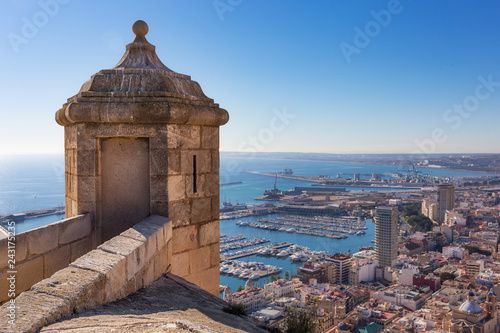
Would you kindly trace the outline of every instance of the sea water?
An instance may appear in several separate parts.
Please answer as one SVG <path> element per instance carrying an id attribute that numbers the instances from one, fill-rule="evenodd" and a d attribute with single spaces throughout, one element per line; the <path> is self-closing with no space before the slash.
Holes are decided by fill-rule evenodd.
<path id="1" fill-rule="evenodd" d="M 334 178 L 339 173 L 377 173 L 388 174 L 401 171 L 400 167 L 396 166 L 317 161 L 245 158 L 222 158 L 220 165 L 220 183 L 242 182 L 240 183 L 221 187 L 220 192 L 221 201 L 228 201 L 235 203 L 260 204 L 264 202 L 253 199 L 262 195 L 266 189 L 271 189 L 275 185 L 282 190 L 287 190 L 297 186 L 311 186 L 310 182 L 271 177 L 242 173 L 242 171 L 267 172 L 272 173 L 281 171 L 285 168 L 291 168 L 295 175 L 306 176 L 328 175 Z M 39 209 L 50 208 L 64 205 L 64 155 L 16 155 L 14 156 L 0 156 L 0 215 Z M 371 246 L 370 240 L 374 239 L 374 224 L 369 219 L 366 223 L 367 229 L 365 235 L 351 235 L 346 239 L 332 239 L 307 235 L 246 227 L 236 225 L 237 220 L 225 220 L 220 222 L 220 231 L 229 236 L 244 234 L 249 238 L 260 237 L 268 238 L 273 242 L 288 242 L 308 247 L 312 250 L 324 250 L 333 253 L 359 250 L 359 246 Z M 277 266 L 282 268 L 281 277 L 287 270 L 292 276 L 303 263 L 292 263 L 289 258 L 281 259 L 254 255 L 237 260 L 250 261 L 258 261 Z M 63 219 L 63 215 L 52 215 L 45 217 L 30 219 L 17 223 L 17 233 L 25 231 Z M 484 176 L 489 174 L 471 172 L 421 168 L 422 174 L 445 177 L 461 177 Z M 221 284 L 230 286 L 234 290 L 240 285 L 244 285 L 244 280 L 221 275 Z M 375 188 L 346 187 L 347 190 L 360 190 L 371 191 Z M 261 285 L 270 279 L 267 277 L 255 282 Z M 254 221 L 257 217 L 248 217 L 240 220 Z M 378 188 L 377 190 L 394 191 L 390 188 Z"/>

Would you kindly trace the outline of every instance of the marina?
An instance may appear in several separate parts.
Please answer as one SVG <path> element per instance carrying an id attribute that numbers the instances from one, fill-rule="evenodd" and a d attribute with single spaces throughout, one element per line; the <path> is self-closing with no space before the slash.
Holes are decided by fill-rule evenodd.
<path id="1" fill-rule="evenodd" d="M 277 243 L 279 244 L 274 243 L 270 245 L 262 246 L 254 248 L 243 250 L 228 254 L 221 254 L 220 256 L 221 260 L 230 260 L 237 259 L 250 256 L 255 255 L 261 250 L 270 249 L 272 250 L 284 248 L 293 245 L 292 243 L 288 243 L 284 242 L 286 243 Z"/>
<path id="2" fill-rule="evenodd" d="M 279 267 L 270 265 L 266 265 L 261 262 L 246 262 L 234 260 L 226 260 L 220 263 L 220 270 L 221 274 L 225 274 L 231 276 L 241 279 L 248 280 L 255 280 L 271 275 L 279 273 L 283 270 Z"/>
<path id="3" fill-rule="evenodd" d="M 248 247 L 264 243 L 270 242 L 270 240 L 266 238 L 252 238 L 254 239 L 249 239 L 240 241 L 227 243 L 223 245 L 220 246 L 220 253 L 225 252 L 232 250 L 241 248 Z"/>
<path id="4" fill-rule="evenodd" d="M 286 215 L 274 219 L 260 218 L 256 222 L 242 221 L 235 223 L 240 226 L 245 226 L 266 229 L 283 232 L 294 233 L 301 233 L 320 237 L 324 237 L 338 239 L 344 239 L 348 237 L 347 235 L 362 235 L 366 234 L 365 221 L 354 217 L 329 217 L 321 216 L 309 217 L 293 215 Z"/>

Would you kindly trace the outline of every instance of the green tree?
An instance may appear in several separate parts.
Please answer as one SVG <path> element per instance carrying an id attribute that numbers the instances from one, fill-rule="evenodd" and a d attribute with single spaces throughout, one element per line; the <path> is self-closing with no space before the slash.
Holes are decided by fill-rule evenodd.
<path id="1" fill-rule="evenodd" d="M 287 329 L 284 333 L 314 333 L 316 324 L 314 322 L 312 313 L 304 311 L 300 312 L 296 310 L 288 312 L 286 319 L 286 323 Z"/>
<path id="2" fill-rule="evenodd" d="M 238 292 L 242 291 L 243 290 L 245 289 L 240 285 L 239 285 L 236 290 Z"/>
<path id="3" fill-rule="evenodd" d="M 285 279 L 289 279 L 290 278 L 290 274 L 287 270 L 284 274 Z"/>
<path id="4" fill-rule="evenodd" d="M 448 281 L 446 280 L 451 280 L 455 279 L 455 275 L 451 273 L 447 272 L 442 272 L 444 273 L 440 273 L 439 276 L 441 278 L 441 282 Z"/>
<path id="5" fill-rule="evenodd" d="M 277 280 L 278 279 L 274 274 L 270 276 L 271 281 L 273 282 Z"/>

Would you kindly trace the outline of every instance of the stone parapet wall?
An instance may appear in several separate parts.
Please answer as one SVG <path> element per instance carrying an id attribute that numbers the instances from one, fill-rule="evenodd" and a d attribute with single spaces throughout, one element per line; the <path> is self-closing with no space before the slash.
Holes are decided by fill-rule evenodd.
<path id="1" fill-rule="evenodd" d="M 219 295 L 219 156 L 218 148 L 219 144 L 219 128 L 208 126 L 192 126 L 169 124 L 168 128 L 166 144 L 169 159 L 167 180 L 168 184 L 168 215 L 173 223 L 173 254 L 172 273 L 185 279 L 216 295 Z M 193 174 L 193 165 L 196 170 L 196 180 Z"/>
<path id="2" fill-rule="evenodd" d="M 170 271 L 172 256 L 172 224 L 168 218 L 152 215 L 119 235 L 107 241 L 95 249 L 80 257 L 65 268 L 36 284 L 28 291 L 21 293 L 15 300 L 15 326 L 11 327 L 7 323 L 7 319 L 12 311 L 7 303 L 0 308 L 1 327 L 7 327 L 7 331 L 24 332 L 34 332 L 44 325 L 51 323 L 63 317 L 119 299 L 149 285 L 165 273 Z"/>
<path id="3" fill-rule="evenodd" d="M 15 276 L 16 297 L 22 292 L 28 290 L 36 283 L 66 267 L 73 261 L 91 250 L 91 219 L 89 215 L 79 215 L 74 217 L 66 219 L 38 228 L 20 233 L 15 237 L 15 241 L 9 243 L 8 237 L 0 239 L 0 280 L 0 290 L 5 291 L 0 294 L 0 304 L 8 300 L 9 282 L 7 278 L 9 271 L 16 271 Z M 15 269 L 9 269 L 9 263 L 8 250 L 11 246 L 15 243 Z"/>

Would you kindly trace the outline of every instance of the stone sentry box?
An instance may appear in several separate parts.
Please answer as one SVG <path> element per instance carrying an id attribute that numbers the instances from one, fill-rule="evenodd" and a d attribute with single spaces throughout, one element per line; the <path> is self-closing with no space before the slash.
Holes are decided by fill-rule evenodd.
<path id="1" fill-rule="evenodd" d="M 56 121 L 65 127 L 66 218 L 89 212 L 92 218 L 92 244 L 94 248 L 103 242 L 121 233 L 151 214 L 169 217 L 173 223 L 173 255 L 171 272 L 180 276 L 217 295 L 219 284 L 219 127 L 229 121 L 228 113 L 204 94 L 199 84 L 186 75 L 176 73 L 165 66 L 156 55 L 155 48 L 145 38 L 149 28 L 145 22 L 137 20 L 132 27 L 137 38 L 126 47 L 126 52 L 115 68 L 100 71 L 84 84 L 78 94 L 70 98 L 56 114 Z"/>

